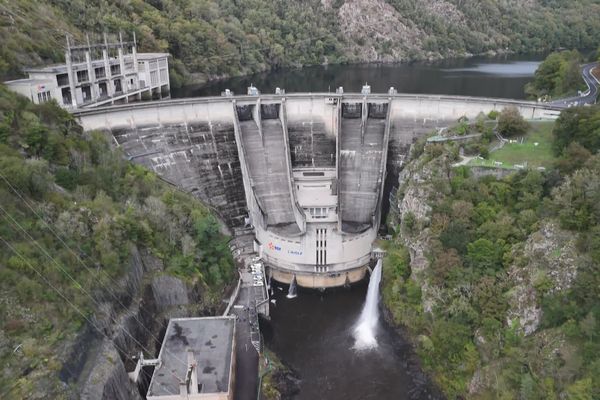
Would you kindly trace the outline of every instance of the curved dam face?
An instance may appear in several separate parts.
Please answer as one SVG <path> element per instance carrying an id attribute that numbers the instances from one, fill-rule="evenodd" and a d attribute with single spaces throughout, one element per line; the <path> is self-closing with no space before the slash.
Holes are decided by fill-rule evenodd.
<path id="1" fill-rule="evenodd" d="M 397 176 L 415 140 L 420 136 L 451 124 L 461 117 L 474 118 L 481 112 L 488 113 L 514 104 L 527 119 L 555 119 L 560 110 L 534 103 L 494 99 L 443 96 L 322 93 L 201 98 L 154 102 L 85 110 L 76 114 L 85 130 L 101 130 L 107 132 L 130 160 L 150 168 L 163 178 L 196 196 L 214 208 L 236 234 L 254 232 L 256 249 L 267 265 L 273 278 L 288 284 L 295 278 L 299 286 L 320 288 L 338 286 L 362 280 L 372 256 L 373 244 L 379 228 L 385 201 L 384 183 L 397 184 Z"/>

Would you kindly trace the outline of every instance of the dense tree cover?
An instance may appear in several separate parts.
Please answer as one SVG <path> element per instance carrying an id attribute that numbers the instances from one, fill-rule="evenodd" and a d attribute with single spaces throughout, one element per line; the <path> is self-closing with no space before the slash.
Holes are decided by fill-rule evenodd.
<path id="1" fill-rule="evenodd" d="M 84 32 L 115 32 L 121 30 L 127 33 L 136 32 L 141 51 L 167 51 L 173 55 L 172 85 L 176 86 L 191 73 L 201 73 L 204 78 L 250 73 L 274 67 L 284 67 L 344 61 L 333 15 L 325 11 L 318 0 L 301 1 L 219 0 L 202 0 L 198 1 L 180 0 L 127 1 L 45 0 L 43 5 L 52 9 L 58 18 L 71 24 L 69 31 L 82 41 Z M 0 58 L 5 59 L 4 70 L 0 67 L 0 74 L 14 72 L 27 60 L 17 59 L 24 52 L 31 49 L 44 58 L 58 59 L 53 53 L 46 58 L 37 44 L 32 43 L 32 48 L 21 48 L 12 31 L 4 31 L 1 36 L 10 43 Z M 39 4 L 30 0 L 19 0 L 12 6 L 16 13 L 25 10 L 27 15 L 33 17 L 30 3 Z M 44 47 L 63 47 L 63 38 L 51 45 L 49 38 L 42 41 Z M 30 31 L 38 28 L 19 25 L 12 29 Z"/>
<path id="2" fill-rule="evenodd" d="M 173 54 L 172 85 L 177 86 L 185 78 L 200 80 L 212 77 L 249 73 L 271 68 L 354 61 L 370 61 L 372 44 L 380 54 L 396 54 L 399 60 L 425 59 L 499 51 L 526 52 L 568 48 L 596 47 L 600 39 L 600 6 L 595 0 L 511 2 L 495 0 L 444 0 L 432 3 L 415 0 L 375 0 L 390 3 L 398 13 L 392 17 L 407 27 L 406 39 L 401 41 L 379 40 L 368 44 L 363 35 L 343 35 L 341 27 L 348 16 L 348 7 L 355 7 L 344 0 L 325 2 L 317 0 L 281 0 L 271 1 L 249 0 L 41 0 L 17 0 L 2 3 L 0 10 L 0 77 L 18 75 L 22 67 L 49 61 L 63 61 L 64 34 L 68 33 L 81 42 L 85 40 L 85 31 L 96 35 L 102 32 L 135 31 L 142 51 L 167 51 Z M 376 22 L 377 15 L 366 16 Z"/>
<path id="3" fill-rule="evenodd" d="M 554 131 L 555 139 L 553 146 L 555 153 L 558 155 L 562 154 L 572 143 L 576 143 L 586 148 L 589 152 L 594 153 L 600 150 L 600 106 L 595 106 L 591 107 L 585 107 L 568 109 L 562 112 L 556 123 Z"/>
<path id="4" fill-rule="evenodd" d="M 133 245 L 150 252 L 165 262 L 166 270 L 204 288 L 203 299 L 207 305 L 219 304 L 224 287 L 232 281 L 235 269 L 226 238 L 220 234 L 217 221 L 203 205 L 159 180 L 157 176 L 142 167 L 128 163 L 118 151 L 113 151 L 102 133 L 84 134 L 71 115 L 52 103 L 36 106 L 0 85 L 0 207 L 0 327 L 1 392 L 12 398 L 29 398 L 30 391 L 40 391 L 34 384 L 43 380 L 47 398 L 58 398 L 61 387 L 56 376 L 64 360 L 63 341 L 72 339 L 87 323 L 76 307 L 89 319 L 98 309 L 95 299 L 103 298 L 129 266 Z M 59 292 L 72 302 L 74 307 L 69 306 Z M 15 382 L 19 385 L 8 393 Z M 12 352 L 20 344 L 20 351 Z"/>
<path id="5" fill-rule="evenodd" d="M 584 61 L 581 55 L 577 50 L 551 53 L 540 65 L 536 71 L 533 82 L 527 84 L 525 89 L 527 94 L 534 98 L 542 98 L 547 100 L 576 94 L 578 90 L 585 91 L 587 87 L 581 75 L 581 69 L 580 65 Z"/>
<path id="6" fill-rule="evenodd" d="M 597 331 L 600 318 L 600 158 L 597 147 L 585 147 L 573 142 L 558 163 L 558 169 L 545 171 L 522 171 L 501 179 L 489 176 L 476 179 L 467 167 L 458 167 L 448 173 L 447 166 L 456 158 L 457 150 L 454 144 L 428 145 L 422 155 L 412 163 L 420 172 L 419 185 L 430 185 L 436 193 L 427 198 L 431 209 L 426 220 L 419 219 L 407 212 L 397 229 L 399 238 L 388 246 L 388 254 L 385 261 L 383 297 L 396 322 L 405 326 L 416 339 L 418 351 L 426 369 L 430 371 L 449 398 L 516 399 L 600 399 L 600 383 L 597 378 L 600 362 L 600 339 Z M 518 320 L 508 318 L 516 286 L 522 284 L 518 277 L 521 269 L 528 268 L 534 255 L 524 250 L 524 242 L 531 240 L 544 224 L 556 224 L 577 242 L 576 275 L 569 289 L 557 290 L 544 272 L 537 271 L 529 290 L 537 293 L 538 304 L 542 309 L 542 320 L 537 332 L 525 336 Z M 417 240 L 425 244 L 426 268 L 412 271 L 406 244 L 413 246 Z M 582 125 L 588 117 L 588 108 L 563 111 L 561 119 Z M 476 370 L 481 374 L 479 380 L 472 381 Z M 563 129 L 559 120 L 556 128 L 559 133 Z M 422 180 L 432 170 L 437 172 Z M 565 249 L 555 248 L 558 255 Z M 406 189 L 401 188 L 399 198 Z"/>

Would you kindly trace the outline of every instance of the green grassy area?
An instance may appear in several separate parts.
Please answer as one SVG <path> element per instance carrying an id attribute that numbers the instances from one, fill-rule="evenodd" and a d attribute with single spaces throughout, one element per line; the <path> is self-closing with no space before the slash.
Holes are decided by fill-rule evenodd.
<path id="1" fill-rule="evenodd" d="M 545 167 L 549 167 L 555 159 L 552 149 L 552 143 L 553 139 L 552 130 L 554 126 L 554 122 L 548 121 L 535 121 L 530 123 L 532 127 L 524 137 L 522 142 L 520 137 L 517 143 L 506 143 L 501 149 L 491 152 L 488 160 L 474 159 L 467 165 L 476 166 L 490 166 L 506 168 L 512 168 L 516 165 L 525 165 L 530 168 Z M 501 162 L 503 165 L 496 165 L 495 162 Z"/>

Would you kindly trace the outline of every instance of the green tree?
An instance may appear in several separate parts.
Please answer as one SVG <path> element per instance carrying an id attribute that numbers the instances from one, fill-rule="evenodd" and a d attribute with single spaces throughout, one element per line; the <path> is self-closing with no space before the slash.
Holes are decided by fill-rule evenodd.
<path id="1" fill-rule="evenodd" d="M 515 136 L 525 134 L 529 128 L 529 125 L 522 116 L 516 107 L 505 107 L 499 115 L 497 129 L 500 134 L 504 136 Z"/>
<path id="2" fill-rule="evenodd" d="M 553 132 L 554 137 L 553 148 L 555 154 L 560 155 L 572 142 L 576 142 L 592 153 L 594 153 L 600 149 L 600 106 L 595 106 L 591 107 L 582 107 L 572 108 L 562 111 L 556 122 Z"/>
<path id="3" fill-rule="evenodd" d="M 489 274 L 501 268 L 502 264 L 503 246 L 498 243 L 499 242 L 494 243 L 487 239 L 481 238 L 467 245 L 467 253 L 466 257 L 467 261 L 471 267 L 481 274 Z"/>

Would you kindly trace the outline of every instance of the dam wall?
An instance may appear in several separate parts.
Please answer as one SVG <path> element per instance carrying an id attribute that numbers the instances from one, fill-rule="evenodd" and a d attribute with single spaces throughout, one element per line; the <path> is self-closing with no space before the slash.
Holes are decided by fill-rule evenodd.
<path id="1" fill-rule="evenodd" d="M 243 226 L 247 209 L 234 130 L 234 119 L 233 108 L 229 102 L 211 102 L 207 101 L 194 104 L 177 104 L 168 105 L 162 102 L 157 102 L 142 109 L 123 107 L 112 107 L 102 112 L 80 115 L 80 120 L 85 130 L 99 130 L 110 134 L 115 144 L 121 148 L 127 158 L 136 163 L 144 165 L 162 177 L 214 207 L 226 223 L 233 228 Z"/>
<path id="2" fill-rule="evenodd" d="M 479 114 L 515 106 L 526 119 L 556 119 L 561 109 L 531 102 L 452 96 L 431 96 L 395 94 L 310 94 L 298 94 L 218 97 L 173 100 L 117 106 L 80 111 L 76 115 L 85 130 L 103 130 L 129 159 L 144 166 L 213 207 L 232 230 L 252 228 L 255 235 L 255 246 L 275 279 L 288 284 L 295 278 L 300 286 L 319 287 L 337 286 L 362 279 L 371 258 L 372 246 L 389 203 L 388 195 L 397 183 L 399 173 L 410 154 L 411 147 L 419 137 L 449 126 L 461 118 L 475 119 Z"/>

